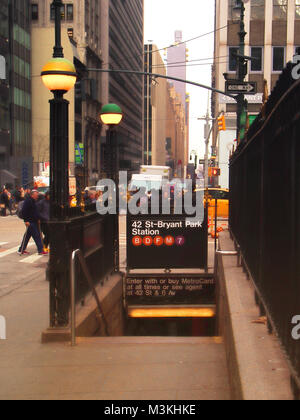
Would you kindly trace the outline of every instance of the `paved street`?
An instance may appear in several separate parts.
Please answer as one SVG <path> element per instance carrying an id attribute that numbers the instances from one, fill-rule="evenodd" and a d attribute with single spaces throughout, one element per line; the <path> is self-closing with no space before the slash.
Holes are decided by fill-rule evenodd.
<path id="1" fill-rule="evenodd" d="M 48 256 L 39 256 L 34 242 L 31 240 L 27 249 L 30 254 L 21 256 L 17 254 L 18 249 L 22 240 L 25 230 L 24 222 L 14 215 L 15 216 L 0 217 L 0 297 L 4 296 L 10 293 L 37 278 L 45 279 L 45 271 L 48 259 Z"/>

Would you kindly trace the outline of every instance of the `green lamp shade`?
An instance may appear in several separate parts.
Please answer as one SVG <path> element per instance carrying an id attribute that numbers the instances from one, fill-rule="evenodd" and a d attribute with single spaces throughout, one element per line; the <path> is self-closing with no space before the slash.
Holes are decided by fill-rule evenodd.
<path id="1" fill-rule="evenodd" d="M 102 123 L 108 125 L 117 125 L 121 122 L 122 118 L 123 117 L 121 108 L 117 105 L 115 104 L 108 104 L 102 107 L 100 115 Z"/>

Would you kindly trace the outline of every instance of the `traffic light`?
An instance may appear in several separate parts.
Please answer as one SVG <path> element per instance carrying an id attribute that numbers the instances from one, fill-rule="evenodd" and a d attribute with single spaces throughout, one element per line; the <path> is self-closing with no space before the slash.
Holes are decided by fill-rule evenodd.
<path id="1" fill-rule="evenodd" d="M 214 167 L 209 167 L 208 170 L 208 176 L 211 177 L 215 177 L 220 176 L 220 168 Z"/>
<path id="2" fill-rule="evenodd" d="M 226 131 L 226 129 L 225 116 L 223 115 L 219 117 L 218 116 L 217 122 L 218 120 L 218 127 L 219 131 Z"/>

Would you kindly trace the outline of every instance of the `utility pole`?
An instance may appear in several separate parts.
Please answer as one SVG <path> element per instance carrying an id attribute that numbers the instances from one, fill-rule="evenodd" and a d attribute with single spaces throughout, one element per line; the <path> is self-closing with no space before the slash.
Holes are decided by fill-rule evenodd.
<path id="1" fill-rule="evenodd" d="M 203 120 L 205 121 L 204 130 L 205 152 L 204 159 L 204 187 L 207 191 L 208 185 L 208 169 L 209 165 L 208 161 L 209 149 L 209 142 L 210 136 L 212 132 L 213 126 L 214 125 L 210 126 L 210 122 L 216 120 L 214 119 L 209 117 L 209 100 L 210 98 L 208 94 L 208 103 L 206 115 L 205 117 L 198 118 L 198 120 Z"/>
<path id="2" fill-rule="evenodd" d="M 236 0 L 236 5 L 234 8 L 240 10 L 240 21 L 239 42 L 239 52 L 237 55 L 237 79 L 239 82 L 243 82 L 246 76 L 248 71 L 247 66 L 247 59 L 245 56 L 245 38 L 246 36 L 244 19 L 245 17 L 245 11 L 244 0 Z M 248 107 L 248 102 L 245 100 L 243 92 L 237 95 L 237 140 L 240 136 L 241 126 L 241 117 L 244 111 L 246 111 Z"/>
<path id="3" fill-rule="evenodd" d="M 206 123 L 205 124 L 205 132 L 204 130 L 205 136 L 205 157 L 204 155 L 205 163 L 205 167 L 204 174 L 205 172 L 204 181 L 204 187 L 206 191 L 208 187 L 208 162 L 209 144 L 209 140 L 211 132 L 210 123 L 211 119 L 209 116 L 209 105 L 207 108 L 207 112 L 205 118 Z M 209 97 L 208 99 L 208 104 L 209 102 Z"/>

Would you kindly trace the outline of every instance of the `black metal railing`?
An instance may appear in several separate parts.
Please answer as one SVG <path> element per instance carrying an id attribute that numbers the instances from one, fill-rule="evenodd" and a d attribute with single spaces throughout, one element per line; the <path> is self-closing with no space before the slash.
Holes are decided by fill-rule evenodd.
<path id="1" fill-rule="evenodd" d="M 69 279 L 70 277 L 70 259 L 73 251 L 78 249 L 81 250 L 85 263 L 88 267 L 94 286 L 104 281 L 105 277 L 114 271 L 114 256 L 113 252 L 114 234 L 114 215 L 101 216 L 96 212 L 90 211 L 78 217 L 70 218 L 62 222 L 58 221 L 49 222 L 50 232 L 50 241 L 52 238 L 52 245 L 50 255 L 50 263 L 48 269 L 48 276 L 50 283 L 50 327 L 62 327 L 69 325 L 70 297 Z M 86 281 L 82 270 L 79 266 L 76 275 L 76 302 L 83 302 L 85 297 L 90 290 L 89 284 Z"/>
<path id="2" fill-rule="evenodd" d="M 292 338 L 292 318 L 296 315 L 300 315 L 300 147 L 300 81 L 292 78 L 293 65 L 289 63 L 281 75 L 269 98 L 264 111 L 257 118 L 248 132 L 246 141 L 239 145 L 230 162 L 230 229 L 236 241 L 240 246 L 244 261 L 254 281 L 257 298 L 266 312 L 270 328 L 274 328 L 287 354 L 294 383 L 299 387 L 300 381 L 300 341 Z"/>

